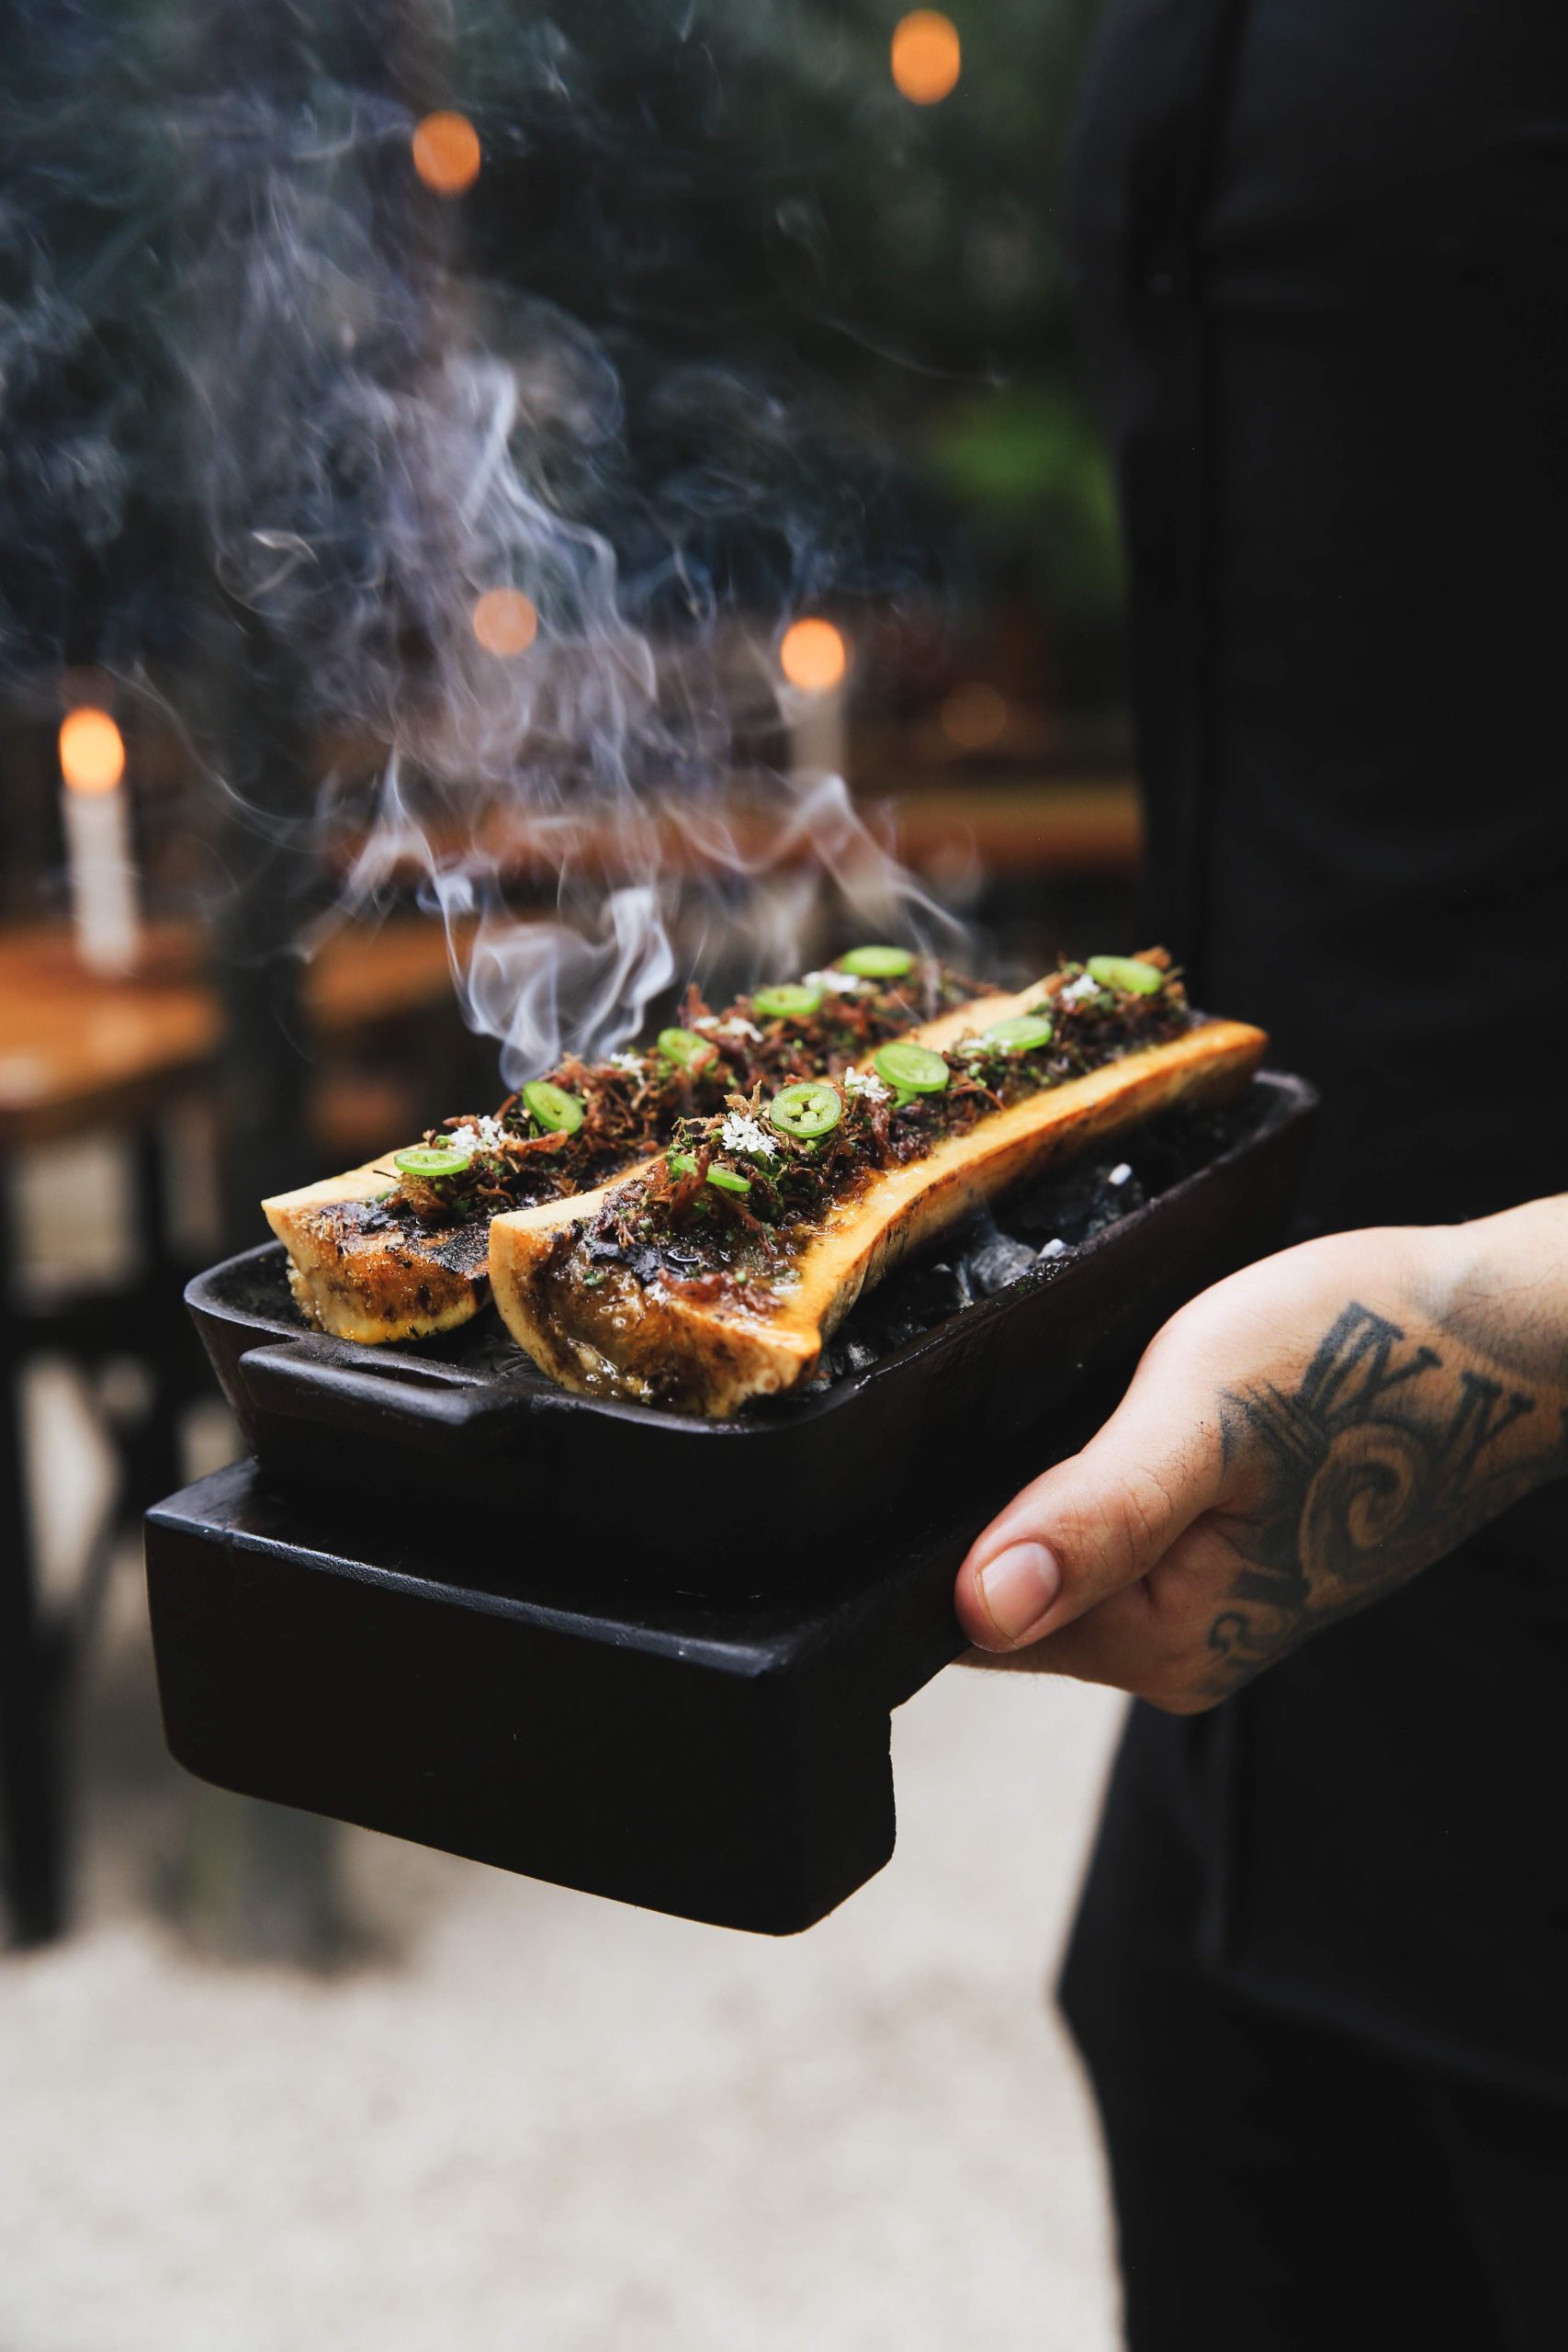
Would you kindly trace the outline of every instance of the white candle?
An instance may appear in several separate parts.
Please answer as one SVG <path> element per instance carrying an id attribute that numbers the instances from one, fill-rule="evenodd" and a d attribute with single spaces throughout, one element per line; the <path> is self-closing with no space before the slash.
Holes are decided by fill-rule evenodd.
<path id="1" fill-rule="evenodd" d="M 87 967 L 106 975 L 123 974 L 135 965 L 138 944 L 138 917 L 130 840 L 129 797 L 124 783 L 125 746 L 113 718 L 100 709 L 80 708 L 70 713 L 61 728 L 60 751 L 63 784 L 62 805 L 78 956 Z"/>
<path id="2" fill-rule="evenodd" d="M 830 622 L 816 616 L 795 621 L 784 634 L 780 649 L 780 664 L 786 684 L 781 695 L 781 708 L 789 734 L 791 768 L 797 774 L 826 774 L 844 778 L 848 765 L 847 698 L 849 648 L 841 633 Z"/>
<path id="3" fill-rule="evenodd" d="M 841 688 L 792 695 L 788 718 L 791 769 L 797 775 L 823 774 L 843 778 L 848 768 L 848 742 L 844 696 Z"/>

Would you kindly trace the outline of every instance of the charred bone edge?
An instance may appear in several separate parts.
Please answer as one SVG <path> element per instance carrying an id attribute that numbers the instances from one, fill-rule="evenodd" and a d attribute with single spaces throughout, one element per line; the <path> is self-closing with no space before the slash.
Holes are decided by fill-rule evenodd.
<path id="1" fill-rule="evenodd" d="M 317 1222 L 315 1212 L 339 1204 L 370 1202 L 396 1182 L 392 1152 L 356 1169 L 270 1199 L 261 1204 L 272 1231 L 288 1252 L 288 1286 L 306 1323 L 336 1338 L 368 1345 L 420 1339 L 457 1328 L 470 1320 L 486 1305 L 491 1288 L 481 1263 L 470 1273 L 444 1261 L 414 1225 L 355 1237 L 346 1249 Z M 985 997 L 922 1027 L 915 1034 L 938 1046 L 958 1041 L 977 1021 L 987 1023 L 1013 1006 L 1011 997 Z M 608 1186 L 624 1182 L 642 1164 L 633 1159 L 597 1193 L 550 1204 L 575 1215 L 575 1198 L 598 1200 Z"/>
<path id="2" fill-rule="evenodd" d="M 703 1306 L 614 1278 L 590 1295 L 546 1278 L 552 1243 L 562 1226 L 592 1218 L 610 1189 L 502 1216 L 491 1222 L 490 1264 L 497 1304 L 512 1335 L 540 1367 L 564 1385 L 586 1393 L 635 1397 L 727 1419 L 751 1399 L 786 1390 L 813 1374 L 826 1340 L 858 1298 L 909 1251 L 983 1203 L 1179 1102 L 1194 1107 L 1223 1102 L 1242 1091 L 1261 1062 L 1265 1034 L 1246 1024 L 1213 1021 L 996 1114 L 909 1165 L 885 1171 L 829 1214 L 827 1227 L 794 1261 L 799 1282 L 767 1313 L 735 1306 Z M 1018 1012 L 1039 999 L 1036 987 L 1008 1006 Z"/>
<path id="3" fill-rule="evenodd" d="M 415 1227 L 351 1237 L 347 1247 L 321 1226 L 316 1213 L 337 1204 L 369 1203 L 398 1182 L 389 1153 L 361 1167 L 262 1202 L 262 1207 L 273 1232 L 288 1251 L 288 1283 L 296 1305 L 309 1326 L 361 1345 L 423 1338 L 465 1324 L 483 1306 L 490 1291 L 482 1259 L 471 1273 L 444 1262 Z"/>

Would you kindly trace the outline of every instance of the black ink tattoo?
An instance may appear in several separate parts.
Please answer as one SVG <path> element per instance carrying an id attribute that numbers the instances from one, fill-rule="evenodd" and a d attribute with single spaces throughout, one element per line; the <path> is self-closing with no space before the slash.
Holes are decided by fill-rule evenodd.
<path id="1" fill-rule="evenodd" d="M 1437 1560 L 1527 1491 L 1568 1468 L 1568 1410 L 1472 1365 L 1452 1367 L 1432 1345 L 1410 1343 L 1403 1328 L 1354 1301 L 1336 1318 L 1293 1392 L 1262 1385 L 1224 1398 L 1223 1427 L 1226 1461 L 1250 1461 L 1261 1473 L 1264 1498 L 1234 1541 L 1245 1562 L 1207 1635 L 1213 1664 L 1203 1695 L 1223 1698 L 1322 1627 L 1359 1609 Z"/>

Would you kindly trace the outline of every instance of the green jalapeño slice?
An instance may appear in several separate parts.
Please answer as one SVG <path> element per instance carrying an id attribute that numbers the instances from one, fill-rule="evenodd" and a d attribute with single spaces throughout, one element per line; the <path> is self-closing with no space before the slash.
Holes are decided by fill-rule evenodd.
<path id="1" fill-rule="evenodd" d="M 584 1125 L 585 1107 L 581 1098 L 547 1080 L 540 1080 L 526 1083 L 522 1090 L 523 1102 L 534 1119 L 548 1132 L 574 1134 Z"/>
<path id="2" fill-rule="evenodd" d="M 749 1193 L 750 1189 L 750 1180 L 732 1170 L 716 1165 L 710 1167 L 706 1175 L 706 1182 L 720 1191 L 738 1195 Z M 666 1165 L 671 1177 L 681 1179 L 693 1175 L 696 1171 L 697 1160 L 694 1153 L 683 1151 L 671 1151 L 666 1154 Z"/>
<path id="3" fill-rule="evenodd" d="M 666 1028 L 660 1033 L 657 1041 L 658 1049 L 667 1059 L 677 1067 L 690 1069 L 698 1057 L 712 1050 L 708 1041 L 692 1030 L 677 1026 Z"/>
<path id="4" fill-rule="evenodd" d="M 1138 959 L 1107 956 L 1096 956 L 1089 958 L 1086 967 L 1090 977 L 1102 988 L 1136 995 L 1152 995 L 1159 990 L 1167 976 L 1159 967 Z"/>
<path id="5" fill-rule="evenodd" d="M 760 1018 L 766 1020 L 805 1021 L 810 1019 L 819 1009 L 824 1000 L 823 990 L 802 984 L 781 983 L 759 990 L 752 1000 L 753 1009 Z"/>
<path id="6" fill-rule="evenodd" d="M 792 1083 L 776 1093 L 769 1106 L 767 1116 L 774 1128 L 793 1137 L 810 1141 L 824 1136 L 839 1125 L 842 1116 L 842 1102 L 835 1087 L 820 1080 Z"/>
<path id="7" fill-rule="evenodd" d="M 839 958 L 839 968 L 852 976 L 863 978 L 890 980 L 905 977 L 912 970 L 915 959 L 910 952 L 894 945 L 874 944 L 858 946 Z"/>
<path id="8" fill-rule="evenodd" d="M 460 1174 L 471 1165 L 471 1155 L 457 1148 L 422 1146 L 409 1148 L 394 1155 L 394 1165 L 400 1173 L 426 1182 L 433 1182 Z"/>
<path id="9" fill-rule="evenodd" d="M 994 1046 L 1010 1054 L 1020 1055 L 1038 1050 L 1049 1045 L 1055 1036 L 1052 1021 L 1042 1015 L 1030 1013 L 1013 1017 L 997 1023 L 984 1032 L 983 1042 Z"/>
<path id="10" fill-rule="evenodd" d="M 935 1094 L 948 1087 L 950 1074 L 947 1063 L 939 1052 L 909 1041 L 897 1041 L 879 1046 L 873 1057 L 874 1069 L 884 1080 L 906 1095 Z"/>

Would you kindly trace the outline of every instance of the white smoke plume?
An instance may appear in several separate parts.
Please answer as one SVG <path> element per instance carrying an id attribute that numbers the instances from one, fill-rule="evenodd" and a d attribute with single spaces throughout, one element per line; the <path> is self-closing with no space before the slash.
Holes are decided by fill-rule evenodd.
<path id="1" fill-rule="evenodd" d="M 416 184 L 410 160 L 412 130 L 464 21 L 460 6 L 378 9 L 342 0 L 360 40 L 380 22 L 415 28 L 414 60 L 393 58 L 377 87 L 330 72 L 306 12 L 279 11 L 286 70 L 232 7 L 208 22 L 203 74 L 184 98 L 150 82 L 121 131 L 164 157 L 164 223 L 181 291 L 166 322 L 171 385 L 181 388 L 194 524 L 225 605 L 322 731 L 347 747 L 298 829 L 319 848 L 348 841 L 338 911 L 360 916 L 411 884 L 446 919 L 465 1019 L 499 1041 L 506 1082 L 633 1034 L 660 993 L 691 978 L 787 975 L 857 931 L 955 948 L 958 931 L 857 811 L 840 776 L 795 772 L 784 743 L 776 648 L 792 616 L 868 586 L 864 471 L 836 478 L 817 421 L 769 386 L 713 365 L 655 360 L 635 336 L 596 334 L 558 302 L 481 279 L 464 265 L 461 213 Z M 513 115 L 482 118 L 489 149 L 526 150 L 532 108 L 575 106 L 577 72 L 567 25 L 483 13 L 485 39 L 509 41 Z M 537 630 L 525 648 L 498 655 L 475 634 L 475 605 L 496 589 L 525 599 Z M 252 800 L 243 763 L 230 762 L 222 780 L 231 798 Z M 119 496 L 119 476 L 99 450 L 96 497 Z M 66 330 L 41 308 L 28 349 Z M 276 793 L 253 808 L 257 829 L 280 824 Z"/>

